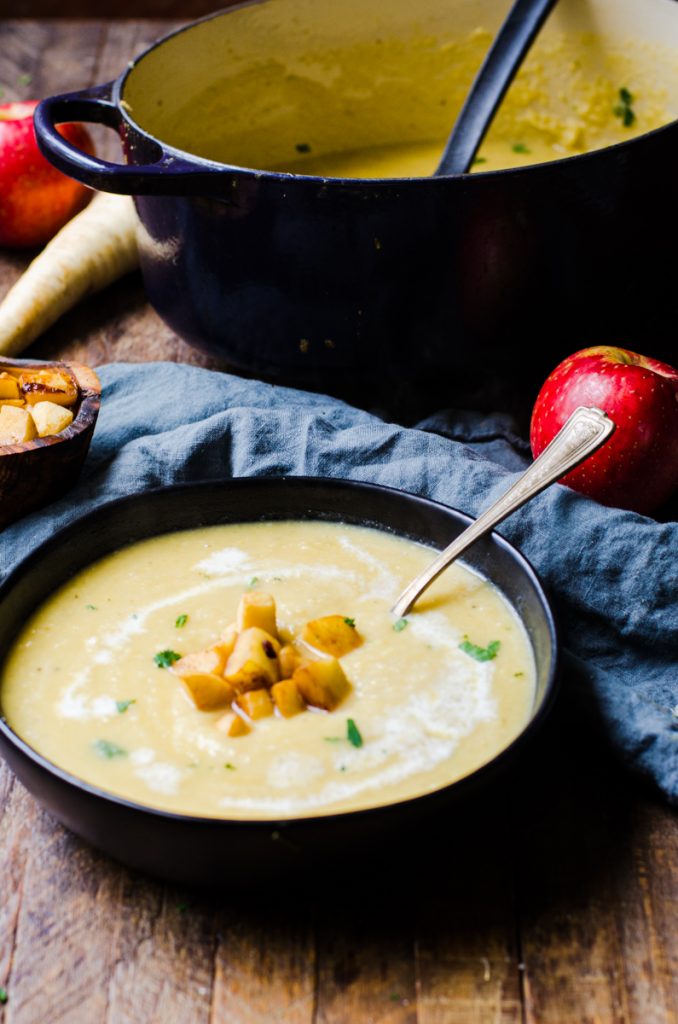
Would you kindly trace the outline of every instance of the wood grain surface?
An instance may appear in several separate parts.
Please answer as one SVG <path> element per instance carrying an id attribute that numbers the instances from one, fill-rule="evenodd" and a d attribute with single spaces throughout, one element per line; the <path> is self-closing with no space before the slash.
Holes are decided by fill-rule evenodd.
<path id="1" fill-rule="evenodd" d="M 224 893 L 188 891 L 131 873 L 80 842 L 45 814 L 4 766 L 0 766 L 0 981 L 8 996 L 0 1011 L 0 1024 L 540 1024 L 678 1024 L 678 825 L 671 811 L 622 771 L 569 694 L 566 678 L 563 699 L 541 737 L 497 785 L 470 805 L 380 851 L 345 851 L 340 870 L 256 897 L 225 877 Z M 168 30 L 169 21 L 0 22 L 0 82 L 7 98 L 26 98 L 79 87 L 113 77 L 146 42 Z M 70 313 L 30 350 L 29 356 L 86 361 L 172 359 L 206 364 L 206 360 L 173 335 L 147 305 L 139 278 L 131 277 Z M 31 254 L 0 252 L 0 294 L 16 279 Z M 116 138 L 101 131 L 101 152 L 116 156 Z"/>

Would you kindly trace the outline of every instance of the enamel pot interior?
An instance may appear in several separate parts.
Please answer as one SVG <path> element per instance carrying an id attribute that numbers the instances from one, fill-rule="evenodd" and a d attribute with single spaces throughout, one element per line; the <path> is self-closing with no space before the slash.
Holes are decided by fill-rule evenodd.
<path id="1" fill-rule="evenodd" d="M 349 855 L 420 823 L 422 843 L 432 814 L 453 827 L 456 810 L 485 789 L 499 768 L 509 764 L 525 740 L 542 721 L 552 702 L 556 681 L 557 643 L 552 614 L 537 577 L 522 555 L 495 534 L 478 542 L 469 553 L 467 563 L 494 582 L 517 611 L 529 633 L 537 668 L 537 687 L 532 716 L 521 735 L 493 761 L 463 779 L 432 794 L 374 809 L 278 822 L 233 821 L 190 817 L 144 808 L 87 785 L 51 765 L 16 736 L 0 718 L 0 750 L 20 779 L 41 803 L 72 830 L 122 862 L 157 875 L 184 881 L 217 884 L 235 870 L 245 875 L 270 874 L 311 863 L 316 856 Z M 166 532 L 206 525 L 276 518 L 311 518 L 371 525 L 442 548 L 465 527 L 469 518 L 446 507 L 402 492 L 359 483 L 306 478 L 253 479 L 166 488 L 110 503 L 55 534 L 18 567 L 0 590 L 3 612 L 0 622 L 0 662 L 4 659 L 18 631 L 36 606 L 67 578 L 96 559 L 131 542 Z"/>
<path id="2" fill-rule="evenodd" d="M 445 139 L 507 6 L 498 0 L 389 0 L 388 4 L 350 0 L 337 4 L 312 0 L 269 0 L 241 5 L 183 29 L 147 52 L 126 74 L 121 93 L 127 114 L 143 131 L 180 151 L 223 164 L 255 169 L 288 168 L 304 174 L 304 157 L 386 145 Z M 673 0 L 561 0 L 539 37 L 516 84 L 503 104 L 491 135 L 504 139 L 508 158 L 512 144 L 541 132 L 552 144 L 552 156 L 568 156 L 578 146 L 594 149 L 625 137 L 611 111 L 620 85 L 634 92 L 646 125 L 678 118 L 675 59 L 678 42 L 678 9 Z"/>

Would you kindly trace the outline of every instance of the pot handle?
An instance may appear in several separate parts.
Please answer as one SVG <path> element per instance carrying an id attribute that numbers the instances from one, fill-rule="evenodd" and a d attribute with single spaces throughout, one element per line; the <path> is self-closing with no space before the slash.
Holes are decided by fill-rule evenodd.
<path id="1" fill-rule="evenodd" d="M 39 149 L 48 160 L 62 172 L 96 190 L 132 195 L 189 194 L 203 192 L 208 178 L 213 190 L 219 171 L 199 169 L 164 149 L 158 142 L 152 140 L 157 152 L 157 159 L 150 165 L 126 165 L 103 160 L 79 149 L 64 138 L 58 131 L 56 125 L 68 122 L 85 122 L 102 124 L 119 132 L 123 121 L 119 107 L 111 98 L 114 81 L 84 90 L 60 95 L 41 100 L 34 113 L 34 123 Z"/>

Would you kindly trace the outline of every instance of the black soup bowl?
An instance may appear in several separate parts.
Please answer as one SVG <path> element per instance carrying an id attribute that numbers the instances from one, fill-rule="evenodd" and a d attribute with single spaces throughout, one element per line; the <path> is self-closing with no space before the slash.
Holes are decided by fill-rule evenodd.
<path id="1" fill-rule="evenodd" d="M 372 845 L 418 826 L 425 844 L 425 822 L 435 815 L 453 819 L 454 812 L 487 785 L 499 769 L 511 763 L 527 739 L 543 721 L 553 701 L 556 686 L 557 640 L 553 615 L 537 575 L 521 553 L 495 533 L 478 541 L 465 557 L 466 564 L 494 583 L 517 612 L 528 634 L 536 664 L 536 693 L 531 716 L 520 735 L 493 759 L 469 775 L 429 794 L 373 808 L 274 821 L 216 819 L 171 813 L 135 803 L 95 787 L 57 767 L 21 739 L 0 716 L 0 752 L 29 791 L 67 827 L 120 862 L 152 874 L 184 882 L 217 884 L 233 872 L 266 876 L 336 854 L 360 853 Z M 444 547 L 471 522 L 466 515 L 424 498 L 380 486 L 349 481 L 299 477 L 295 478 L 242 478 L 226 481 L 173 486 L 110 502 L 54 534 L 17 567 L 0 588 L 0 666 L 29 615 L 62 583 L 97 559 L 137 541 L 168 532 L 218 524 L 276 519 L 311 519 L 371 526 L 439 548 Z"/>
<path id="2" fill-rule="evenodd" d="M 560 0 L 534 47 L 524 82 L 509 93 L 499 118 L 513 117 L 514 129 L 498 124 L 508 154 L 538 122 L 546 139 L 554 124 L 592 131 L 591 152 L 570 156 L 566 139 L 553 162 L 450 176 L 355 178 L 304 173 L 303 156 L 439 139 L 440 150 L 473 77 L 507 8 L 506 0 L 266 0 L 234 6 L 174 32 L 141 54 L 113 82 L 44 100 L 35 113 L 36 132 L 43 152 L 62 171 L 99 190 L 133 194 L 141 223 L 140 254 L 147 295 L 174 331 L 200 347 L 216 351 L 232 370 L 369 399 L 425 385 L 468 391 L 491 375 L 541 382 L 560 357 L 586 345 L 610 342 L 671 360 L 678 316 L 675 238 L 678 234 L 678 123 L 674 100 L 677 85 L 678 1 Z M 104 161 L 73 148 L 55 127 L 72 120 L 104 123 L 119 133 L 125 162 Z M 614 112 L 621 86 L 633 95 L 632 126 L 624 129 Z M 636 134 L 659 123 L 647 113 L 660 95 L 666 126 Z M 590 101 L 610 53 L 618 63 L 603 73 L 605 94 Z"/>

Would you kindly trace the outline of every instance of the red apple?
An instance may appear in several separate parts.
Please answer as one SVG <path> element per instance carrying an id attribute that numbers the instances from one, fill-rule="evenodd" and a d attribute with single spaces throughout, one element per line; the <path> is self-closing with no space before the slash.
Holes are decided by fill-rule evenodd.
<path id="1" fill-rule="evenodd" d="M 597 346 L 577 352 L 566 359 L 550 374 L 537 397 L 532 416 L 530 436 L 532 451 L 535 457 L 543 450 L 578 406 L 595 406 L 605 411 L 616 424 L 616 432 L 595 454 L 563 478 L 563 483 L 605 504 L 648 514 L 664 503 L 678 488 L 678 370 L 654 359 L 614 346 Z"/>
<path id="2" fill-rule="evenodd" d="M 85 206 L 91 193 L 89 189 L 58 171 L 43 157 L 38 148 L 33 125 L 33 113 L 38 100 L 0 104 L 0 246 L 25 247 L 43 245 L 76 213 Z M 82 125 L 67 124 L 58 128 L 62 135 L 76 146 L 92 154 L 94 149 L 90 135 Z"/>

